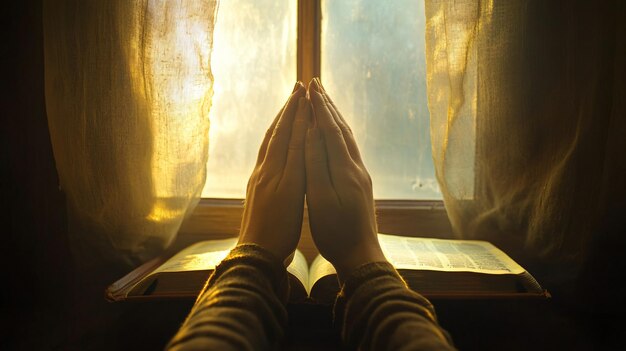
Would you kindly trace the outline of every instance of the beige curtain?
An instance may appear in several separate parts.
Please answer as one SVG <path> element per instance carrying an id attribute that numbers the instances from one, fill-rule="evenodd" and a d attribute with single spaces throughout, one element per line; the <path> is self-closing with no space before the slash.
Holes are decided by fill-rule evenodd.
<path id="1" fill-rule="evenodd" d="M 520 246 L 564 257 L 580 257 L 596 241 L 611 245 L 617 235 L 610 226 L 611 219 L 624 215 L 614 212 L 625 208 L 626 188 L 624 173 L 626 168 L 625 70 L 626 56 L 624 51 L 625 19 L 624 3 L 617 1 L 595 2 L 529 0 L 499 1 L 458 0 L 454 1 L 426 0 L 426 30 L 428 99 L 431 116 L 432 149 L 438 180 L 443 191 L 445 204 L 457 237 L 490 239 L 506 247 Z"/>
<path id="2" fill-rule="evenodd" d="M 205 181 L 209 124 L 208 115 L 211 104 L 213 78 L 210 69 L 212 38 L 217 6 L 216 0 L 183 1 L 155 0 L 44 0 L 45 79 L 47 114 L 60 185 L 67 197 L 70 232 L 75 252 L 85 262 L 101 259 L 122 260 L 133 265 L 157 253 L 173 240 L 181 222 L 197 203 Z"/>

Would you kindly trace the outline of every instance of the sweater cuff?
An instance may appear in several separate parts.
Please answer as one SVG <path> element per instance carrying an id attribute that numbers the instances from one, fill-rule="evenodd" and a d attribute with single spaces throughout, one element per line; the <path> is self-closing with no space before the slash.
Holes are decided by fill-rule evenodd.
<path id="1" fill-rule="evenodd" d="M 370 262 L 357 267 L 346 279 L 342 288 L 341 292 L 348 300 L 353 294 L 362 284 L 371 280 L 379 276 L 391 276 L 395 277 L 405 285 L 407 284 L 399 274 L 393 265 L 385 261 L 379 262 Z"/>
<path id="2" fill-rule="evenodd" d="M 387 276 L 397 278 L 398 281 L 405 286 L 407 285 L 403 278 L 399 274 L 393 265 L 385 261 L 379 262 L 369 262 L 358 267 L 347 277 L 336 298 L 333 310 L 333 320 L 336 328 L 341 329 L 344 324 L 345 313 L 346 305 L 357 289 L 368 282 L 373 280 L 378 277 L 383 276 Z"/>
<path id="3" fill-rule="evenodd" d="M 238 245 L 230 251 L 230 253 L 218 265 L 208 280 L 204 290 L 210 288 L 220 277 L 224 273 L 234 266 L 241 265 L 253 266 L 259 270 L 267 279 L 276 295 L 283 304 L 286 304 L 289 296 L 289 282 L 287 272 L 282 261 L 276 257 L 273 253 L 256 244 L 247 243 Z"/>

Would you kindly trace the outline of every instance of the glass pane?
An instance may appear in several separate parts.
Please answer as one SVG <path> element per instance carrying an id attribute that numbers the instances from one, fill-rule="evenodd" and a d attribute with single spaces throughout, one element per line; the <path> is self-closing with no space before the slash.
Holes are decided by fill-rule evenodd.
<path id="1" fill-rule="evenodd" d="M 220 2 L 214 34 L 214 45 L 211 62 L 214 79 L 214 93 L 210 115 L 209 159 L 207 165 L 207 180 L 202 197 L 244 198 L 246 185 L 256 159 L 258 149 L 267 128 L 289 95 L 296 80 L 297 18 L 297 2 L 289 0 L 230 0 Z"/>
<path id="2" fill-rule="evenodd" d="M 425 24 L 424 1 L 406 0 L 385 1 L 352 0 L 332 1 L 322 1 L 322 33 L 321 74 L 322 82 L 353 130 L 374 184 L 374 197 L 380 199 L 442 199 L 441 193 L 435 178 L 431 152 L 426 87 L 425 46 L 424 38 Z"/>

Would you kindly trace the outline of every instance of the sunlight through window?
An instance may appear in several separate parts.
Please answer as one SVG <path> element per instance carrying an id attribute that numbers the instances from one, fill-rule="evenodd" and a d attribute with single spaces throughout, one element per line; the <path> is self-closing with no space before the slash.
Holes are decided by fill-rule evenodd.
<path id="1" fill-rule="evenodd" d="M 425 52 L 425 17 L 423 1 L 402 0 L 390 2 L 386 1 L 344 0 L 344 1 L 322 1 L 321 77 L 329 93 L 352 128 L 373 181 L 374 197 L 378 199 L 441 199 L 441 192 L 435 177 L 430 144 L 430 118 L 427 105 Z"/>
<path id="2" fill-rule="evenodd" d="M 435 177 L 430 144 L 430 124 L 427 103 L 424 31 L 425 27 L 424 3 L 420 1 L 377 2 L 360 0 L 322 1 L 321 46 L 321 75 L 322 81 L 353 130 L 374 184 L 374 197 L 380 199 L 442 199 L 441 193 Z M 256 154 L 265 131 L 288 96 L 296 79 L 297 51 L 297 1 L 238 0 L 221 2 L 214 37 L 212 68 L 215 79 L 213 103 L 210 113 L 211 123 L 207 182 L 203 192 L 203 197 L 244 198 L 247 181 L 256 159 Z"/>
<path id="3" fill-rule="evenodd" d="M 209 158 L 207 165 L 207 181 L 201 196 L 223 198 L 244 198 L 246 185 L 256 159 L 258 149 L 265 132 L 289 95 L 296 80 L 297 1 L 256 0 L 230 0 L 220 2 L 214 36 L 214 45 L 211 63 L 214 79 L 214 89 L 213 104 L 210 111 Z"/>

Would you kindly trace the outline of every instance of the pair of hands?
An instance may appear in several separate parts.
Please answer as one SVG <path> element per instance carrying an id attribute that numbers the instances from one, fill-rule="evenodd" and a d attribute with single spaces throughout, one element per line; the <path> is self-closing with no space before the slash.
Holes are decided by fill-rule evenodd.
<path id="1" fill-rule="evenodd" d="M 267 132 L 260 148 L 256 164 L 247 186 L 246 200 L 239 239 L 239 243 L 255 243 L 270 251 L 287 264 L 299 242 L 304 208 L 305 193 L 312 237 L 320 253 L 333 264 L 341 280 L 359 265 L 369 262 L 386 261 L 377 239 L 377 229 L 371 179 L 364 165 L 352 132 L 317 78 L 309 83 L 308 93 L 302 82 L 298 82 L 288 100 L 276 117 Z"/>

